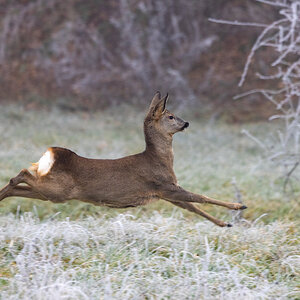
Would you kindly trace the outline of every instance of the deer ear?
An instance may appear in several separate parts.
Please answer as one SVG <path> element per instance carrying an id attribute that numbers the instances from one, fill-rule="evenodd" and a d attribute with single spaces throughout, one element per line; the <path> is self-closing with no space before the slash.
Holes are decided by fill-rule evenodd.
<path id="1" fill-rule="evenodd" d="M 151 108 L 154 109 L 159 102 L 161 98 L 161 95 L 159 91 L 157 91 L 154 96 L 152 100 L 150 106 L 150 110 Z"/>
<path id="2" fill-rule="evenodd" d="M 164 113 L 166 109 L 166 105 L 169 98 L 168 92 L 165 97 L 163 99 L 163 108 L 162 113 Z"/>
<path id="3" fill-rule="evenodd" d="M 157 91 L 154 96 L 151 102 L 147 115 L 148 117 L 153 118 L 157 109 L 158 109 L 158 106 L 161 101 L 161 95 L 159 91 Z"/>
<path id="4" fill-rule="evenodd" d="M 168 94 L 163 98 L 159 100 L 159 101 L 156 105 L 153 111 L 153 116 L 154 118 L 158 118 L 164 113 L 166 109 L 166 105 L 168 98 Z"/>

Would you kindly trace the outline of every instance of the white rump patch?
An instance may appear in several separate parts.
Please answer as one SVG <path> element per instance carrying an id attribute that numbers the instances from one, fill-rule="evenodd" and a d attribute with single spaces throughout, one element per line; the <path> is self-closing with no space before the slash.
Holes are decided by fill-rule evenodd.
<path id="1" fill-rule="evenodd" d="M 53 166 L 54 160 L 53 154 L 49 149 L 40 159 L 38 163 L 38 167 L 37 171 L 38 175 L 43 176 L 47 174 Z"/>

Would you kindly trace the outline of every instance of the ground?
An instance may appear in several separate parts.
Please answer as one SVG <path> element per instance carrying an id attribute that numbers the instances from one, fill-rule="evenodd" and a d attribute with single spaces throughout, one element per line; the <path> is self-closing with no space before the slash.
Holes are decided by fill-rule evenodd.
<path id="1" fill-rule="evenodd" d="M 10 198 L 0 202 L 0 289 L 2 299 L 221 299 L 295 299 L 300 297 L 298 288 L 300 263 L 299 240 L 299 203 L 300 183 L 292 180 L 293 193 L 283 194 L 281 172 L 262 158 L 260 148 L 240 131 L 245 128 L 265 140 L 272 127 L 268 123 L 232 124 L 216 123 L 212 120 L 191 118 L 192 113 L 184 112 L 181 116 L 192 124 L 186 133 L 179 133 L 174 137 L 175 170 L 181 185 L 186 189 L 222 200 L 230 201 L 235 200 L 235 189 L 232 183 L 233 177 L 248 209 L 243 212 L 243 219 L 231 228 L 219 228 L 199 216 L 160 201 L 152 205 L 133 209 L 117 210 L 94 206 L 74 201 L 59 205 L 41 201 L 16 198 Z M 37 161 L 50 145 L 67 147 L 83 156 L 103 158 L 114 158 L 142 151 L 144 146 L 142 127 L 143 113 L 134 110 L 127 105 L 93 113 L 68 113 L 54 109 L 47 111 L 25 111 L 22 107 L 12 106 L 0 106 L 0 185 L 2 186 L 21 169 Z M 224 220 L 232 221 L 234 214 L 224 208 L 205 205 L 203 209 Z"/>

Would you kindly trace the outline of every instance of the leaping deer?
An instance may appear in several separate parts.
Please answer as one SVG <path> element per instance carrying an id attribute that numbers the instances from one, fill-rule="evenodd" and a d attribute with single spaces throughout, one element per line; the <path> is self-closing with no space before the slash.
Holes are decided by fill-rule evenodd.
<path id="1" fill-rule="evenodd" d="M 185 190 L 177 184 L 177 180 L 173 168 L 173 159 L 172 140 L 175 133 L 182 131 L 190 125 L 166 109 L 168 95 L 162 98 L 158 91 L 152 100 L 144 122 L 144 130 L 146 149 L 141 153 L 117 159 L 90 159 L 79 156 L 70 150 L 64 148 L 54 147 L 49 148 L 39 161 L 30 167 L 31 173 L 27 169 L 23 169 L 16 177 L 12 178 L 9 182 L 0 192 L 0 201 L 7 197 L 13 196 L 38 199 L 57 203 L 61 203 L 67 200 L 75 199 L 91 203 L 95 205 L 101 205 L 118 208 L 134 207 L 147 204 L 151 202 L 163 199 L 175 205 L 201 215 L 217 225 L 222 227 L 226 226 L 231 227 L 232 225 L 217 219 L 204 211 L 193 205 L 193 203 L 208 203 L 236 210 L 248 208 L 240 203 L 230 203 L 217 200 L 190 192 Z"/>

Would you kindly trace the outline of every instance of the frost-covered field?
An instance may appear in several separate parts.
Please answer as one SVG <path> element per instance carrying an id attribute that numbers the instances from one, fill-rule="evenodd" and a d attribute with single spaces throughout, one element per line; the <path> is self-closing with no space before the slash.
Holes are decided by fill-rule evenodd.
<path id="1" fill-rule="evenodd" d="M 300 268 L 294 223 L 274 222 L 268 225 L 258 224 L 251 226 L 237 226 L 229 230 L 222 229 L 201 220 L 187 220 L 178 212 L 167 218 L 156 211 L 138 218 L 128 213 L 106 219 L 90 217 L 75 221 L 50 219 L 41 222 L 30 214 L 26 214 L 21 217 L 4 216 L 0 219 L 1 231 L 0 241 L 2 250 L 1 257 L 3 290 L 2 295 L 3 299 L 180 299 L 274 299 L 296 298 L 295 277 Z"/>
<path id="2" fill-rule="evenodd" d="M 174 140 L 175 168 L 181 185 L 190 190 L 227 201 L 234 200 L 235 194 L 231 181 L 234 176 L 242 194 L 244 203 L 250 208 L 243 213 L 246 220 L 230 228 L 219 228 L 197 216 L 160 201 L 147 207 L 124 210 L 115 210 L 93 206 L 75 201 L 57 205 L 42 201 L 12 198 L 0 202 L 0 283 L 1 299 L 288 299 L 299 299 L 300 254 L 299 247 L 299 181 L 293 180 L 294 197 L 281 195 L 282 179 L 278 179 L 276 169 L 260 163 L 258 146 L 240 133 L 242 127 L 235 125 L 211 124 L 204 120 L 197 120 L 188 112 L 183 115 L 191 123 L 191 127 L 186 134 L 178 134 Z M 58 111 L 25 112 L 16 106 L 0 107 L 0 186 L 4 184 L 23 167 L 28 167 L 30 162 L 37 161 L 47 147 L 57 145 L 71 148 L 79 154 L 91 157 L 114 158 L 143 150 L 142 114 L 126 106 L 92 114 L 82 113 L 71 114 Z M 232 214 L 223 208 L 204 206 L 205 210 L 225 220 L 231 220 Z M 265 123 L 243 125 L 263 139 L 269 129 Z"/>

